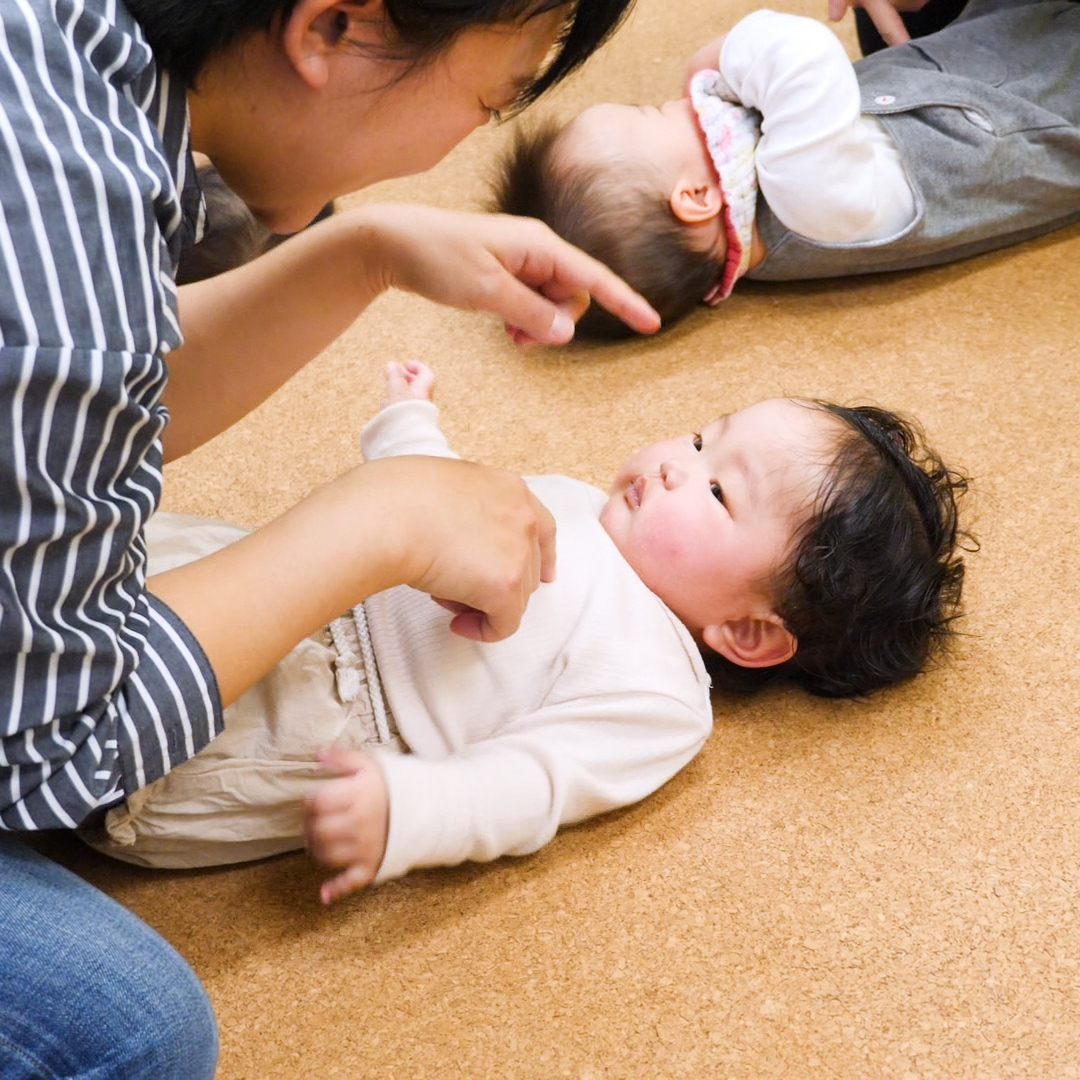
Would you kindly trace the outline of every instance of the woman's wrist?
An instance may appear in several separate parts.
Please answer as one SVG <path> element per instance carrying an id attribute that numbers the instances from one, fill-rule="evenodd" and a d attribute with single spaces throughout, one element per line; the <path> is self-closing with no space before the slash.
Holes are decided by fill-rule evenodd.
<path id="1" fill-rule="evenodd" d="M 387 203 L 380 203 L 355 208 L 341 215 L 342 225 L 347 229 L 351 264 L 359 276 L 357 286 L 370 300 L 393 287 L 399 287 L 403 257 L 402 230 L 399 218 L 402 212 L 409 208 Z"/>

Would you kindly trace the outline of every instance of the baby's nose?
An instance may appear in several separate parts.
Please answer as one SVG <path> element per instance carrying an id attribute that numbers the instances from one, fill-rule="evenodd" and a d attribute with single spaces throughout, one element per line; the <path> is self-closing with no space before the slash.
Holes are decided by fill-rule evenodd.
<path id="1" fill-rule="evenodd" d="M 676 487 L 682 482 L 684 476 L 683 471 L 679 466 L 672 462 L 663 462 L 660 467 L 660 475 L 665 487 L 669 489 Z"/>

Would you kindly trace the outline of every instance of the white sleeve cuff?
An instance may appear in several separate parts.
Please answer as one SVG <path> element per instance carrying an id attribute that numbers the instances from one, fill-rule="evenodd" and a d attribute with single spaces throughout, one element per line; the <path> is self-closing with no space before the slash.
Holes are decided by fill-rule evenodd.
<path id="1" fill-rule="evenodd" d="M 450 448 L 438 424 L 438 411 L 433 402 L 426 400 L 407 400 L 389 405 L 380 411 L 364 428 L 361 435 L 361 449 L 365 461 L 404 455 L 419 455 L 443 457 L 458 457 Z"/>

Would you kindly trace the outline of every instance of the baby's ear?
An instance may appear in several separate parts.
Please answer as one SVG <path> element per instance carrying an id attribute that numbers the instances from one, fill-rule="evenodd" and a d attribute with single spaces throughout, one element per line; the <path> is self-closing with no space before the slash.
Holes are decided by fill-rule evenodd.
<path id="1" fill-rule="evenodd" d="M 702 639 L 707 646 L 736 665 L 752 668 L 767 667 L 781 664 L 792 658 L 797 650 L 797 640 L 778 615 L 770 613 L 764 616 L 748 616 L 716 625 L 710 625 L 703 628 Z"/>
<path id="2" fill-rule="evenodd" d="M 669 201 L 672 211 L 677 219 L 688 225 L 700 224 L 711 220 L 721 213 L 723 206 L 721 191 L 717 184 L 697 182 L 685 179 L 678 182 L 669 196 Z"/>

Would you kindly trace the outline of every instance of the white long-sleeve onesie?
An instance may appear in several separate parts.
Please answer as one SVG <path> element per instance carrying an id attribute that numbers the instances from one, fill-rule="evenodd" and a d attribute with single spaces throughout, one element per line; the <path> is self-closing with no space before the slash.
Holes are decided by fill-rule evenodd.
<path id="1" fill-rule="evenodd" d="M 396 877 L 412 868 L 532 852 L 551 839 L 558 827 L 640 800 L 664 784 L 698 752 L 713 726 L 708 677 L 692 637 L 670 610 L 642 583 L 598 522 L 605 494 L 567 476 L 529 478 L 528 483 L 557 521 L 557 577 L 533 594 L 517 634 L 491 645 L 466 640 L 449 633 L 447 613 L 424 594 L 402 587 L 379 594 L 364 603 L 380 677 L 398 729 L 412 753 L 377 752 L 390 794 L 389 838 L 378 881 Z M 364 430 L 362 445 L 366 459 L 411 453 L 453 456 L 437 424 L 435 407 L 428 402 L 409 401 L 386 408 Z"/>
<path id="2" fill-rule="evenodd" d="M 827 26 L 808 18 L 761 9 L 741 20 L 724 39 L 719 56 L 719 70 L 730 91 L 730 98 L 761 112 L 761 136 L 754 159 L 760 192 L 781 222 L 795 232 L 818 242 L 845 243 L 886 238 L 900 232 L 914 220 L 918 209 L 897 145 L 875 117 L 862 114 L 860 90 L 855 71 L 838 38 Z"/>

